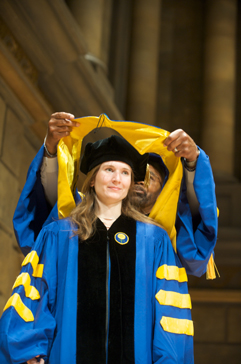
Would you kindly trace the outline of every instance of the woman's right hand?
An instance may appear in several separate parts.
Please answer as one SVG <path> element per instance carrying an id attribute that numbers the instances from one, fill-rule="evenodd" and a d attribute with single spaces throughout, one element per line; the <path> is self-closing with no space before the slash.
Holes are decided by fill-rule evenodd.
<path id="1" fill-rule="evenodd" d="M 37 356 L 36 357 L 32 359 L 27 361 L 27 364 L 44 364 L 45 362 L 43 358 L 40 359 L 40 361 L 38 361 L 38 358 L 41 356 L 39 355 Z"/>

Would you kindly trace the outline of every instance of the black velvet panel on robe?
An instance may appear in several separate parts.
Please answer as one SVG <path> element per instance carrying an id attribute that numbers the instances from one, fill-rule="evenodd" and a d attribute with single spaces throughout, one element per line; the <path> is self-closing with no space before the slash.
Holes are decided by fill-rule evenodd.
<path id="1" fill-rule="evenodd" d="M 128 217 L 120 216 L 112 225 L 108 231 L 102 222 L 98 218 L 97 223 L 97 231 L 93 237 L 79 244 L 78 267 L 78 299 L 77 322 L 77 353 L 76 364 L 100 364 L 104 363 L 113 364 L 126 364 L 134 363 L 134 313 L 135 279 L 136 235 L 136 222 Z M 128 236 L 129 240 L 127 244 L 118 243 L 115 239 L 115 233 L 124 233 Z"/>

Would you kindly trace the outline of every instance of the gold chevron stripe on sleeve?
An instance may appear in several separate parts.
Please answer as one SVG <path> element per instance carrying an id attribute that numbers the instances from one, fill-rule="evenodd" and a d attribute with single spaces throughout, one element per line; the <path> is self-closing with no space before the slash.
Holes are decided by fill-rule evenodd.
<path id="1" fill-rule="evenodd" d="M 160 322 L 161 325 L 164 331 L 176 334 L 183 334 L 191 336 L 195 335 L 194 334 L 193 320 L 182 319 L 180 319 L 168 317 L 163 316 Z"/>
<path id="2" fill-rule="evenodd" d="M 186 282 L 188 281 L 186 271 L 184 267 L 180 268 L 179 268 L 176 266 L 169 266 L 165 264 L 158 268 L 156 273 L 156 277 L 160 279 L 173 280 L 175 280 L 179 282 Z"/>
<path id="3" fill-rule="evenodd" d="M 19 316 L 26 322 L 29 322 L 34 321 L 34 317 L 30 309 L 26 306 L 25 306 L 20 297 L 19 294 L 15 293 L 9 298 L 3 310 L 3 312 L 9 308 L 10 306 L 14 307 Z"/>
<path id="4" fill-rule="evenodd" d="M 176 292 L 160 290 L 155 296 L 160 305 L 167 305 L 176 307 L 184 309 L 189 308 L 187 309 L 191 309 L 192 308 L 190 295 L 188 294 L 181 294 Z"/>
<path id="5" fill-rule="evenodd" d="M 21 285 L 25 286 L 24 287 L 26 297 L 30 298 L 32 300 L 38 300 L 40 297 L 40 295 L 38 291 L 35 287 L 30 285 L 31 281 L 31 279 L 28 273 L 21 273 L 17 278 L 14 284 L 12 289 L 13 289 Z"/>
<path id="6" fill-rule="evenodd" d="M 23 267 L 29 263 L 31 264 L 33 269 L 33 273 L 32 276 L 34 277 L 41 278 L 43 274 L 43 270 L 44 266 L 43 264 L 38 264 L 39 260 L 39 258 L 36 251 L 31 251 L 25 258 L 22 264 Z"/>

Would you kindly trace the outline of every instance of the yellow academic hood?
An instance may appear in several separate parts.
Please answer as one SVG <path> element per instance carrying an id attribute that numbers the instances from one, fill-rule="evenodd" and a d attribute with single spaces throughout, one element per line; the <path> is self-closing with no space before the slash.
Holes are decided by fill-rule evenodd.
<path id="1" fill-rule="evenodd" d="M 169 171 L 169 177 L 151 212 L 150 217 L 154 219 L 162 225 L 168 233 L 174 247 L 176 250 L 176 235 L 175 224 L 178 202 L 183 171 L 181 160 L 175 156 L 173 152 L 169 152 L 163 144 L 164 141 L 169 134 L 169 132 L 150 125 L 126 121 L 111 121 L 104 113 L 98 117 L 91 116 L 74 119 L 81 125 L 79 127 L 75 127 L 69 136 L 61 139 L 58 145 L 58 162 L 59 166 L 58 183 L 58 209 L 60 218 L 67 217 L 75 206 L 73 194 L 75 189 L 79 173 L 80 157 L 83 139 L 90 133 L 94 133 L 100 129 L 104 134 L 111 129 L 122 136 L 139 151 L 140 154 L 149 153 L 155 153 L 161 156 Z"/>

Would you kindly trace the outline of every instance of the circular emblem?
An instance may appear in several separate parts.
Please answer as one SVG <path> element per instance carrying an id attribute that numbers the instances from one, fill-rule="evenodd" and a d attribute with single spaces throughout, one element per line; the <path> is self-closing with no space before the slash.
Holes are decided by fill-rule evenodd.
<path id="1" fill-rule="evenodd" d="M 119 232 L 115 234 L 114 238 L 116 242 L 122 245 L 124 245 L 128 243 L 129 242 L 129 238 L 125 233 Z"/>

